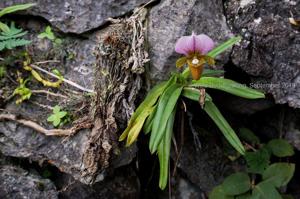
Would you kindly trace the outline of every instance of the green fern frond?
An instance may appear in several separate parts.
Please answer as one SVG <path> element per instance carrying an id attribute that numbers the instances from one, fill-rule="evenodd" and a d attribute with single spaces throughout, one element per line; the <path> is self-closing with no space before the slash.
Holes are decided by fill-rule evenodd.
<path id="1" fill-rule="evenodd" d="M 0 32 L 0 51 L 4 50 L 5 49 L 12 49 L 19 46 L 23 46 L 28 44 L 32 42 L 31 41 L 20 38 L 28 33 L 26 32 L 28 31 L 24 31 L 21 29 L 16 28 L 14 22 L 12 22 L 9 28 L 9 31 L 5 31 Z"/>
<path id="2" fill-rule="evenodd" d="M 24 39 L 8 39 L 10 40 L 1 41 L 0 44 L 0 51 L 6 48 L 7 49 L 12 49 L 19 46 L 23 46 L 28 44 L 32 42 Z"/>

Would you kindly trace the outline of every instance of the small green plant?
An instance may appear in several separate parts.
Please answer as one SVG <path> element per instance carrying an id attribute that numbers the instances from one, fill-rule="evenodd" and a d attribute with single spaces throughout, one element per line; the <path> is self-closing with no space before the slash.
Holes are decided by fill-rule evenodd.
<path id="1" fill-rule="evenodd" d="M 274 139 L 265 144 L 261 144 L 256 136 L 250 131 L 246 129 L 241 130 L 248 133 L 246 140 L 254 146 L 249 148 L 250 151 L 246 152 L 244 157 L 247 163 L 247 168 L 246 172 L 238 172 L 226 177 L 222 184 L 214 188 L 210 194 L 208 199 L 235 199 L 233 198 L 242 199 L 281 199 L 286 197 L 286 195 L 282 194 L 277 190 L 280 188 L 286 186 L 293 176 L 295 169 L 295 164 L 286 162 L 281 162 L 271 163 L 271 156 L 279 157 L 281 161 L 283 158 L 293 156 L 294 152 L 293 147 L 286 141 L 282 139 Z"/>
<path id="2" fill-rule="evenodd" d="M 229 143 L 241 154 L 245 155 L 245 148 L 235 133 L 216 106 L 209 94 L 205 92 L 205 88 L 218 89 L 237 96 L 249 99 L 253 99 L 264 98 L 264 94 L 256 90 L 247 87 L 231 80 L 222 78 L 214 77 L 215 75 L 220 73 L 220 71 L 206 70 L 203 73 L 204 64 L 213 65 L 215 57 L 236 43 L 240 41 L 241 37 L 234 37 L 217 47 L 213 49 L 214 43 L 207 35 L 197 35 L 194 34 L 180 38 L 176 44 L 175 50 L 179 53 L 186 55 L 176 61 L 176 67 L 189 66 L 180 74 L 173 74 L 170 79 L 155 86 L 148 94 L 143 102 L 141 103 L 132 116 L 127 127 L 119 139 L 121 141 L 127 139 L 126 143 L 127 147 L 137 140 L 139 133 L 143 128 L 144 134 L 150 134 L 149 150 L 153 154 L 157 154 L 160 164 L 160 170 L 159 187 L 164 190 L 168 181 L 169 162 L 170 156 L 171 140 L 173 132 L 173 126 L 175 118 L 177 103 L 181 96 L 199 102 L 203 109 L 219 128 Z M 188 79 L 190 73 L 192 76 L 193 80 Z"/>
<path id="3" fill-rule="evenodd" d="M 52 123 L 55 127 L 61 126 L 68 122 L 70 117 L 68 116 L 68 112 L 64 111 L 62 111 L 60 106 L 56 105 L 53 109 L 53 113 L 47 118 L 47 121 Z"/>
<path id="4" fill-rule="evenodd" d="M 14 22 L 11 22 L 11 23 L 10 27 L 4 23 L 0 22 L 0 51 L 4 50 L 5 49 L 12 49 L 19 46 L 23 46 L 29 44 L 31 41 L 22 38 L 23 36 L 27 34 L 27 32 L 20 29 L 16 28 Z M 21 10 L 27 9 L 35 5 L 36 4 L 19 4 L 21 5 L 16 5 L 5 8 L 0 11 L 0 17 L 4 16 L 6 14 L 12 13 Z"/>
<path id="5" fill-rule="evenodd" d="M 49 26 L 47 26 L 44 32 L 40 33 L 38 36 L 38 38 L 42 39 L 46 38 L 50 40 L 56 44 L 58 45 L 62 43 L 62 40 L 56 37 L 52 31 L 51 27 Z"/>
<path id="6" fill-rule="evenodd" d="M 16 96 L 14 95 L 19 95 L 19 97 L 16 101 L 16 104 L 20 104 L 21 103 L 25 100 L 31 99 L 30 98 L 32 94 L 31 90 L 30 89 L 26 87 L 26 83 L 30 80 L 28 79 L 24 80 L 23 78 L 19 78 L 18 80 L 19 82 L 19 86 L 14 90 L 13 95 Z"/>
<path id="7" fill-rule="evenodd" d="M 11 22 L 11 24 L 8 30 L 0 32 L 0 51 L 4 50 L 5 49 L 12 49 L 19 46 L 23 46 L 28 44 L 32 42 L 31 41 L 21 38 L 28 33 L 26 32 L 28 31 L 24 31 L 21 29 L 16 28 L 14 22 Z"/>

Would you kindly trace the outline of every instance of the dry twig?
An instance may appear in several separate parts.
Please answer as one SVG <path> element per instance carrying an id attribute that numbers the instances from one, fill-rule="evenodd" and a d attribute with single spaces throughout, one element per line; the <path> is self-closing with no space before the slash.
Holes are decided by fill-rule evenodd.
<path id="1" fill-rule="evenodd" d="M 70 80 L 63 78 L 62 81 L 74 87 L 75 87 L 80 90 L 87 92 L 94 93 L 94 91 L 90 89 L 84 87 Z M 34 64 L 30 64 L 30 68 L 31 66 L 32 68 L 40 71 L 46 74 L 55 78 L 60 79 L 60 77 L 44 69 L 43 69 L 40 67 Z"/>
<path id="2" fill-rule="evenodd" d="M 81 123 L 76 125 L 71 128 L 67 129 L 49 129 L 51 130 L 46 129 L 40 125 L 32 121 L 23 119 L 18 119 L 16 115 L 10 114 L 0 114 L 0 121 L 5 120 L 9 120 L 14 121 L 18 123 L 33 129 L 47 136 L 68 136 L 72 135 L 78 131 L 79 130 L 85 128 L 89 128 L 91 127 L 91 123 Z"/>

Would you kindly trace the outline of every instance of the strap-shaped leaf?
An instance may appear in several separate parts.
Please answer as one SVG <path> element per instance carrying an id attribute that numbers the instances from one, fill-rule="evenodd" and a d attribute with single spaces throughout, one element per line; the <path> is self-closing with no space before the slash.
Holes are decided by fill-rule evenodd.
<path id="1" fill-rule="evenodd" d="M 126 146 L 130 146 L 137 138 L 142 128 L 145 121 L 149 114 L 153 111 L 154 107 L 147 107 L 138 117 L 133 124 L 132 129 L 131 127 L 128 133 L 126 144 Z"/>
<path id="2" fill-rule="evenodd" d="M 202 74 L 201 76 L 204 77 L 219 76 L 224 74 L 224 70 L 219 70 L 205 69 Z"/>
<path id="3" fill-rule="evenodd" d="M 33 3 L 29 3 L 27 4 L 23 4 L 15 5 L 8 7 L 5 8 L 0 11 L 0 17 L 1 17 L 6 14 L 12 13 L 18 11 L 27 9 L 37 4 Z"/>
<path id="4" fill-rule="evenodd" d="M 200 93 L 199 89 L 198 89 L 191 87 L 184 87 L 183 91 L 181 95 L 189 99 L 199 102 L 200 97 Z M 208 95 L 205 96 L 205 101 L 210 101 L 212 100 L 210 96 Z"/>
<path id="5" fill-rule="evenodd" d="M 205 111 L 215 123 L 228 141 L 238 152 L 244 155 L 245 154 L 245 150 L 244 147 L 234 131 L 222 115 L 218 109 L 212 101 L 206 101 L 205 104 L 204 109 Z"/>
<path id="6" fill-rule="evenodd" d="M 130 119 L 127 127 L 120 137 L 119 136 L 119 141 L 123 141 L 127 136 L 135 121 L 144 110 L 149 108 L 150 107 L 154 106 L 154 105 L 163 92 L 168 86 L 168 85 L 172 84 L 177 81 L 175 80 L 177 79 L 176 76 L 172 76 L 169 80 L 170 81 L 160 83 L 150 90 L 144 101 L 142 102 L 133 114 Z"/>
<path id="7" fill-rule="evenodd" d="M 163 139 L 160 144 L 158 148 L 158 154 L 160 165 L 160 170 L 159 187 L 163 190 L 164 190 L 166 186 L 168 181 L 169 161 L 170 157 L 171 141 L 173 130 L 174 121 L 176 112 L 176 108 L 174 108 L 168 120 Z"/>
<path id="8" fill-rule="evenodd" d="M 152 128 L 154 117 L 156 113 L 157 107 L 157 105 L 155 105 L 153 110 L 149 116 L 147 118 L 144 124 L 143 128 L 143 132 L 146 134 L 150 133 Z"/>
<path id="9" fill-rule="evenodd" d="M 150 152 L 153 153 L 156 151 L 164 135 L 164 130 L 166 127 L 168 119 L 173 111 L 179 97 L 183 88 L 183 86 L 179 84 L 172 84 L 164 92 L 159 100 L 156 114 L 153 122 L 149 144 Z"/>
<path id="10" fill-rule="evenodd" d="M 215 57 L 226 50 L 231 47 L 238 42 L 241 41 L 242 37 L 240 36 L 235 36 L 237 37 L 233 37 L 228 40 L 217 47 L 210 51 L 207 55 L 213 58 Z"/>
<path id="11" fill-rule="evenodd" d="M 245 98 L 250 99 L 264 98 L 266 96 L 261 92 L 236 82 L 232 80 L 220 78 L 212 77 L 203 77 L 198 80 L 194 81 L 192 81 L 194 82 L 188 86 L 211 88 L 221 90 L 227 92 L 231 94 Z"/>
<path id="12" fill-rule="evenodd" d="M 137 109 L 133 114 L 130 119 L 127 127 L 120 137 L 119 140 L 119 141 L 123 141 L 127 136 L 135 121 L 138 117 L 143 111 L 145 109 L 154 105 L 161 94 L 164 90 L 166 85 L 167 85 L 167 82 L 162 82 L 162 83 L 154 87 L 148 94 L 145 99 L 140 105 Z"/>
<path id="13" fill-rule="evenodd" d="M 218 55 L 234 45 L 235 44 L 241 40 L 241 37 L 239 36 L 235 37 L 233 37 L 228 40 L 212 50 L 206 55 L 211 57 L 214 58 Z M 189 73 L 189 68 L 186 68 L 182 73 L 184 77 L 188 77 Z"/>

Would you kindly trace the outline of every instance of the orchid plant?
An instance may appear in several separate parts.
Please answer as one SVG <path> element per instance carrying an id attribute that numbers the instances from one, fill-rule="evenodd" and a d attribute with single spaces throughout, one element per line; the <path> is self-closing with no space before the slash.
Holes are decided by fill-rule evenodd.
<path id="1" fill-rule="evenodd" d="M 262 92 L 247 87 L 232 80 L 216 77 L 224 72 L 219 70 L 204 69 L 205 63 L 213 67 L 215 63 L 214 58 L 221 53 L 236 43 L 240 41 L 241 37 L 234 37 L 215 48 L 213 40 L 205 34 L 197 35 L 193 34 L 190 36 L 184 36 L 179 39 L 175 46 L 175 51 L 183 56 L 176 61 L 176 66 L 180 68 L 186 65 L 189 66 L 181 73 L 172 74 L 169 80 L 160 83 L 150 90 L 144 101 L 142 102 L 133 114 L 129 122 L 127 127 L 118 140 L 122 141 L 126 139 L 126 146 L 129 146 L 136 141 L 139 134 L 142 130 L 146 134 L 150 134 L 149 150 L 152 154 L 157 153 L 160 164 L 160 170 L 159 187 L 164 190 L 168 182 L 169 162 L 170 156 L 171 142 L 176 111 L 179 98 L 184 97 L 199 102 L 203 109 L 215 123 L 228 141 L 240 154 L 244 155 L 245 150 L 243 145 L 235 133 L 216 106 L 209 94 L 205 92 L 205 88 L 209 88 L 221 90 L 234 95 L 249 99 L 265 98 Z M 189 77 L 190 73 L 192 77 L 192 81 Z"/>

